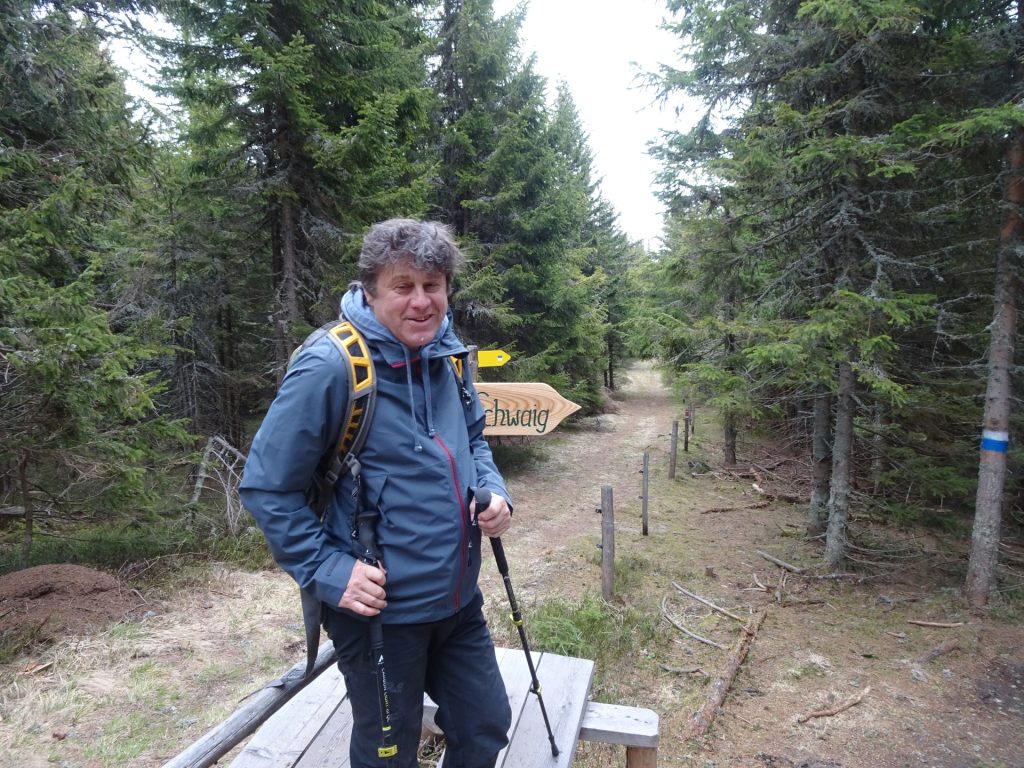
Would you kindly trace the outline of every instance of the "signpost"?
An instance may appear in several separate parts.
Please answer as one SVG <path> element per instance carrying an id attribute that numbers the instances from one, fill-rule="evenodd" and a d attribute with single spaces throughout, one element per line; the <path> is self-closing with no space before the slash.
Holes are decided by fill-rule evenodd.
<path id="1" fill-rule="evenodd" d="M 503 350 L 479 350 L 477 353 L 478 360 L 477 365 L 480 367 L 500 367 L 510 360 L 510 355 Z"/>
<path id="2" fill-rule="evenodd" d="M 580 409 L 579 405 L 563 397 L 549 385 L 542 383 L 519 383 L 485 382 L 477 381 L 476 388 L 486 414 L 484 434 L 490 436 L 534 436 L 546 434 L 551 431 L 565 418 Z M 503 350 L 477 350 L 471 347 L 470 365 L 474 371 L 480 367 L 499 367 L 509 361 L 511 356 Z"/>
<path id="3" fill-rule="evenodd" d="M 551 431 L 565 418 L 580 409 L 579 405 L 564 398 L 549 385 L 542 383 L 501 383 L 477 382 L 476 388 L 486 413 L 484 435 L 509 435 L 532 436 L 542 435 Z"/>

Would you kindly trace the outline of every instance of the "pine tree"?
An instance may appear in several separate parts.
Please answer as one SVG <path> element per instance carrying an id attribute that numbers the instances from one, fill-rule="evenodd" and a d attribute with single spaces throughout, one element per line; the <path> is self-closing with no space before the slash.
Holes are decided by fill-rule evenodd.
<path id="1" fill-rule="evenodd" d="M 228 162 L 252 171 L 256 183 L 231 190 L 236 199 L 253 203 L 249 231 L 261 234 L 259 244 L 273 282 L 261 292 L 266 311 L 273 319 L 273 366 L 280 372 L 292 347 L 308 328 L 337 313 L 332 299 L 354 273 L 352 261 L 359 236 L 369 223 L 398 214 L 418 215 L 425 208 L 425 167 L 416 162 L 414 152 L 424 122 L 423 35 L 414 2 L 305 2 L 220 4 L 172 0 L 161 7 L 180 30 L 181 40 L 166 43 L 178 58 L 172 91 L 190 115 L 190 140 L 197 151 L 211 149 L 218 154 L 197 158 L 197 168 L 215 171 Z M 233 263 L 228 281 L 250 269 L 246 264 Z"/>
<path id="2" fill-rule="evenodd" d="M 153 413 L 159 385 L 145 365 L 159 350 L 139 340 L 141 332 L 114 286 L 123 275 L 115 260 L 120 245 L 118 221 L 131 209 L 133 176 L 147 159 L 144 132 L 133 122 L 122 82 L 101 50 L 101 33 L 89 19 L 74 18 L 72 9 L 44 8 L 25 3 L 3 8 L 3 90 L 0 111 L 0 382 L 4 416 L 0 426 L 0 467 L 3 496 L 14 497 L 26 511 L 26 554 L 31 545 L 34 516 L 45 511 L 48 515 L 140 513 L 150 504 L 148 468 L 156 450 L 183 433 Z"/>
<path id="3" fill-rule="evenodd" d="M 662 147 L 667 197 L 684 214 L 695 205 L 725 233 L 735 229 L 739 265 L 757 263 L 763 274 L 756 294 L 749 294 L 739 316 L 755 333 L 740 338 L 750 373 L 791 402 L 813 402 L 814 419 L 816 468 L 824 469 L 829 454 L 821 448 L 832 441 L 827 561 L 837 567 L 845 552 L 851 473 L 858 473 L 857 450 L 871 457 L 872 486 L 884 492 L 914 490 L 922 507 L 965 493 L 960 425 L 970 409 L 963 386 L 967 350 L 950 343 L 949 330 L 979 328 L 962 300 L 964 283 L 949 283 L 984 235 L 965 209 L 949 203 L 967 191 L 967 174 L 950 174 L 957 161 L 934 161 L 937 122 L 990 101 L 1002 57 L 992 32 L 1008 20 L 993 4 L 904 3 L 858 4 L 825 0 L 765 2 L 672 2 L 669 8 L 686 13 L 674 28 L 694 42 L 688 72 L 665 71 L 662 81 L 665 91 L 683 90 L 712 104 L 736 107 L 718 126 L 710 115 L 688 134 L 676 136 Z M 981 175 L 989 152 L 978 142 L 958 154 Z M 836 396 L 835 429 L 825 430 L 824 408 L 831 404 L 828 392 Z M 820 526 L 820 482 L 809 526 Z M 921 417 L 939 401 L 946 410 L 940 417 Z M 870 423 L 874 436 L 861 442 L 856 435 Z M 974 199 L 981 204 L 992 199 L 985 190 Z"/>
<path id="4" fill-rule="evenodd" d="M 551 111 L 546 103 L 544 80 L 535 73 L 532 60 L 519 61 L 517 33 L 520 18 L 514 14 L 495 21 L 491 0 L 450 0 L 444 3 L 436 70 L 433 77 L 440 99 L 435 122 L 442 161 L 436 201 L 441 217 L 452 224 L 474 260 L 472 272 L 461 286 L 455 303 L 456 320 L 473 343 L 500 346 L 513 354 L 513 363 L 495 374 L 548 382 L 583 405 L 594 405 L 599 399 L 604 367 L 607 306 L 600 298 L 609 277 L 594 258 L 596 207 L 587 143 L 568 92 L 563 89 Z"/>

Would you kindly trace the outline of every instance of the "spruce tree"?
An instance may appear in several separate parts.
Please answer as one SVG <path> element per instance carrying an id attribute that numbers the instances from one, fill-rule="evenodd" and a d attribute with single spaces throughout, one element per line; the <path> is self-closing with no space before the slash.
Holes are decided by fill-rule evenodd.
<path id="1" fill-rule="evenodd" d="M 398 214 L 417 215 L 425 209 L 425 169 L 413 155 L 425 119 L 423 79 L 424 38 L 414 2 L 305 2 L 220 4 L 171 0 L 161 7 L 180 32 L 180 39 L 164 43 L 178 61 L 170 70 L 173 94 L 189 113 L 188 138 L 197 151 L 215 153 L 197 157 L 196 171 L 214 174 L 226 163 L 246 168 L 255 182 L 234 187 L 230 193 L 254 212 L 247 226 L 272 282 L 262 290 L 263 315 L 272 317 L 272 335 L 264 344 L 272 349 L 272 366 L 280 373 L 292 347 L 309 328 L 336 314 L 335 296 L 353 274 L 354 252 L 363 230 L 372 222 Z M 236 262 L 230 266 L 231 278 L 239 278 L 252 267 Z"/>
<path id="2" fill-rule="evenodd" d="M 131 213 L 134 176 L 147 160 L 145 133 L 133 120 L 123 84 L 101 48 L 102 35 L 92 22 L 68 9 L 21 4 L 4 6 L 0 126 L 0 393 L 5 417 L 0 421 L 0 492 L 26 510 L 26 550 L 30 547 L 34 515 L 64 516 L 86 512 L 104 517 L 145 512 L 153 498 L 149 492 L 154 453 L 183 433 L 153 412 L 160 384 L 145 368 L 158 350 L 140 339 L 151 330 L 140 326 L 127 305 L 132 301 L 118 289 L 125 276 L 115 259 L 125 246 L 120 223 Z"/>
<path id="3" fill-rule="evenodd" d="M 937 125 L 949 117 L 1006 100 L 1010 91 L 995 85 L 1006 47 L 995 30 L 1011 31 L 1005 11 L 985 2 L 955 8 L 948 3 L 853 4 L 831 0 L 801 2 L 672 2 L 669 9 L 685 12 L 674 28 L 692 42 L 689 71 L 662 73 L 665 91 L 681 90 L 732 111 L 712 113 L 692 131 L 672 137 L 662 146 L 667 198 L 684 216 L 697 209 L 724 233 L 737 230 L 740 260 L 720 262 L 718 269 L 756 263 L 762 274 L 740 317 L 753 332 L 741 340 L 750 375 L 769 386 L 754 388 L 800 406 L 797 413 L 814 425 L 816 467 L 829 460 L 822 446 L 832 443 L 827 562 L 837 568 L 847 547 L 851 475 L 870 472 L 881 497 L 875 503 L 895 512 L 897 495 L 923 508 L 966 496 L 964 418 L 970 419 L 970 346 L 952 342 L 951 329 L 978 332 L 974 310 L 963 303 L 964 280 L 950 280 L 965 269 L 980 239 L 991 239 L 967 211 L 992 202 L 990 184 L 997 178 L 983 139 L 936 158 Z M 972 166 L 975 197 L 964 207 L 969 188 L 967 168 Z M 834 402 L 833 430 L 820 416 Z M 810 527 L 820 525 L 820 516 L 812 509 Z M 988 122 L 996 132 L 1007 124 Z"/>

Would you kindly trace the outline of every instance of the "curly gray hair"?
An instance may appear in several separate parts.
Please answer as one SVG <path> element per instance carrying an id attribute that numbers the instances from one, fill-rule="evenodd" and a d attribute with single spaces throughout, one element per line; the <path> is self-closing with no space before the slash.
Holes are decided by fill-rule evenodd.
<path id="1" fill-rule="evenodd" d="M 373 224 L 364 237 L 358 261 L 359 279 L 366 291 L 371 295 L 376 295 L 377 279 L 381 271 L 405 259 L 416 269 L 425 272 L 439 272 L 444 274 L 448 293 L 452 293 L 454 276 L 465 260 L 448 226 L 437 222 L 395 218 Z"/>

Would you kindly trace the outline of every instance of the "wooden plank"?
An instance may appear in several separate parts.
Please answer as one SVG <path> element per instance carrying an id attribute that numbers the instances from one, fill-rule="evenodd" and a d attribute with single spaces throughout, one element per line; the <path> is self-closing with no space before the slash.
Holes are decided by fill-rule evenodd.
<path id="1" fill-rule="evenodd" d="M 341 702 L 347 698 L 344 679 L 335 666 L 326 671 L 291 700 L 288 707 L 277 712 L 264 724 L 230 765 L 230 768 L 294 768 L 313 740 L 337 711 Z"/>
<path id="2" fill-rule="evenodd" d="M 551 756 L 551 748 L 537 696 L 530 694 L 524 706 L 510 745 L 503 759 L 497 764 L 502 768 L 568 768 L 572 763 L 576 751 L 578 733 L 582 720 L 593 675 L 594 663 L 589 660 L 544 653 L 536 667 L 545 706 L 559 753 L 557 757 Z"/>
<path id="3" fill-rule="evenodd" d="M 298 662 L 279 679 L 271 682 L 246 698 L 245 704 L 178 755 L 164 764 L 163 768 L 207 768 L 216 764 L 219 759 L 250 735 L 274 713 L 281 708 L 294 696 L 328 668 L 334 666 L 334 646 L 328 641 L 320 646 L 313 672 L 309 679 L 304 678 L 305 660 Z"/>
<path id="4" fill-rule="evenodd" d="M 593 702 L 588 702 L 579 734 L 579 739 L 589 741 L 638 747 L 658 747 L 660 739 L 660 716 L 652 710 L 645 708 L 615 705 Z"/>
<path id="5" fill-rule="evenodd" d="M 294 768 L 348 768 L 350 764 L 350 753 L 349 748 L 352 729 L 352 717 L 350 700 L 346 697 L 344 701 L 340 702 L 334 714 L 317 734 L 307 750 L 296 764 Z"/>
<path id="6" fill-rule="evenodd" d="M 526 659 L 525 652 L 521 649 L 506 649 L 506 655 L 499 661 L 499 666 L 505 686 L 511 711 L 511 722 L 508 734 L 510 743 L 517 731 L 524 709 L 532 695 L 529 692 L 531 684 L 531 677 Z M 503 765 L 509 747 L 507 747 L 499 753 L 496 763 L 497 768 Z M 531 657 L 535 666 L 540 663 L 541 653 L 532 653 Z"/>

